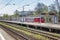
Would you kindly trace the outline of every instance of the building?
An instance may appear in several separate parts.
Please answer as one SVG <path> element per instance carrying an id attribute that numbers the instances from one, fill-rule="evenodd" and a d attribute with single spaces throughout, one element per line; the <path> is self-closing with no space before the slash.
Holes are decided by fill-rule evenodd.
<path id="1" fill-rule="evenodd" d="M 22 11 L 18 13 L 22 16 L 27 16 L 32 15 L 33 11 Z"/>

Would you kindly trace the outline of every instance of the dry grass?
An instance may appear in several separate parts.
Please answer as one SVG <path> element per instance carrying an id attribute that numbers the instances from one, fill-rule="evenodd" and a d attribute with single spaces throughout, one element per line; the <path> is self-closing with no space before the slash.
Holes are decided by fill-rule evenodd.
<path id="1" fill-rule="evenodd" d="M 30 32 L 27 31 L 29 30 L 22 28 L 20 29 L 19 27 L 19 29 L 12 26 L 6 25 L 5 23 L 1 23 L 0 21 L 0 25 L 4 25 L 4 26 L 12 29 L 18 31 L 25 33 L 25 34 L 36 38 L 40 40 L 51 40 L 49 38 L 42 36 L 38 34 L 34 34 Z M 24 29 L 24 30 L 23 31 L 23 29 Z"/>

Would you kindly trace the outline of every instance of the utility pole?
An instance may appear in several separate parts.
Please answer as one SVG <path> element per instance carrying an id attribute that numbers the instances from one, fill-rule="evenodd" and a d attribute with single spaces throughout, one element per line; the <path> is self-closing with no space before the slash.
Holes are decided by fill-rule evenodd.
<path id="1" fill-rule="evenodd" d="M 24 5 L 23 7 L 23 13 L 24 11 Z"/>
<path id="2" fill-rule="evenodd" d="M 24 12 L 25 6 L 30 6 L 28 5 L 23 5 L 23 14 Z"/>
<path id="3" fill-rule="evenodd" d="M 58 20 L 60 20 L 59 18 L 60 16 L 60 6 L 58 0 L 56 0 L 56 5 L 58 9 L 57 17 L 58 15 Z"/>
<path id="4" fill-rule="evenodd" d="M 23 13 L 24 11 L 24 7 L 26 6 L 30 6 L 28 5 L 24 5 L 23 8 Z"/>

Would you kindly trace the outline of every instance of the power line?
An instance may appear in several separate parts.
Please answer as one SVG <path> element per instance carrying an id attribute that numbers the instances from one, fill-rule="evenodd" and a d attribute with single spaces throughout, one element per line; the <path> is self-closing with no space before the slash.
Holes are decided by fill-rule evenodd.
<path id="1" fill-rule="evenodd" d="M 5 4 L 5 6 L 9 5 L 12 0 L 11 0 Z"/>
<path id="2" fill-rule="evenodd" d="M 13 0 L 11 0 L 7 2 L 3 8 L 0 9 L 4 9 L 7 5 L 8 7 L 9 3 Z"/>

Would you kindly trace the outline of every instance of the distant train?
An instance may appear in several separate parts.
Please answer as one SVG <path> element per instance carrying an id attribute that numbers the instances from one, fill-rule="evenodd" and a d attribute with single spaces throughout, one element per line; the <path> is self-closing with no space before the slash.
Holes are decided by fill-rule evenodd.
<path id="1" fill-rule="evenodd" d="M 8 22 L 20 24 L 24 25 L 35 28 L 36 30 L 36 28 L 39 29 L 49 31 L 55 32 L 59 32 L 60 30 L 60 25 L 54 24 L 46 23 L 46 21 L 44 17 L 9 17 L 7 18 L 3 18 L 2 21 L 4 22 Z"/>
<path id="2" fill-rule="evenodd" d="M 42 17 L 19 17 L 15 18 L 11 17 L 12 18 L 6 18 L 6 20 L 14 21 L 25 22 L 34 22 L 41 23 L 39 22 L 44 23 L 45 23 L 45 19 Z"/>
<path id="3" fill-rule="evenodd" d="M 23 19 L 25 20 L 23 21 L 28 22 L 36 22 L 41 23 L 39 22 L 43 23 L 46 21 L 42 18 L 36 17 L 31 18 L 30 16 L 30 18 L 28 17 Z"/>

